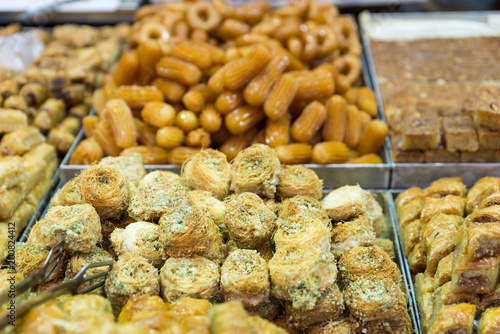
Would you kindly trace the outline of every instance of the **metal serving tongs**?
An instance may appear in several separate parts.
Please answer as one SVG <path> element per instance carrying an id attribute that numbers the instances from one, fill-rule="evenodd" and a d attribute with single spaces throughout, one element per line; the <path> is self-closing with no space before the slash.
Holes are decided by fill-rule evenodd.
<path id="1" fill-rule="evenodd" d="M 67 293 L 76 294 L 84 294 L 94 290 L 103 286 L 105 282 L 105 279 L 83 289 L 79 290 L 79 288 L 82 284 L 99 278 L 106 277 L 113 265 L 113 261 L 102 261 L 88 264 L 71 280 L 64 282 L 45 291 L 31 299 L 23 302 L 18 306 L 16 306 L 15 312 L 16 318 L 20 318 L 34 307 L 47 301 Z M 62 260 L 64 253 L 65 240 L 63 239 L 54 246 L 50 251 L 45 261 L 44 265 L 40 269 L 17 284 L 15 288 L 17 297 L 29 289 L 34 287 L 39 284 L 45 282 Z M 4 327 L 12 320 L 9 313 L 4 313 L 0 315 L 0 328 Z M 85 276 L 87 270 L 97 267 L 108 267 L 107 270 L 89 276 Z M 0 306 L 10 302 L 11 298 L 8 297 L 9 291 L 5 291 L 0 297 Z"/>

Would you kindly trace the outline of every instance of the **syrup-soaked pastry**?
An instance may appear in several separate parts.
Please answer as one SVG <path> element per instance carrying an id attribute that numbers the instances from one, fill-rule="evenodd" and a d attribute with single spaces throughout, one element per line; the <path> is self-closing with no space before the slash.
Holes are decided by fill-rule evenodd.
<path id="1" fill-rule="evenodd" d="M 422 324 L 426 331 L 429 327 L 431 318 L 433 314 L 434 307 L 433 298 L 433 275 L 426 272 L 424 273 L 420 273 L 415 276 L 415 293 L 420 316 L 422 320 Z"/>
<path id="2" fill-rule="evenodd" d="M 481 294 L 493 291 L 496 287 L 500 271 L 500 256 L 492 257 L 488 257 L 477 260 L 472 259 L 467 252 L 467 244 L 465 239 L 462 239 L 462 241 L 455 251 L 452 273 L 451 289 L 455 292 L 464 292 Z"/>
<path id="3" fill-rule="evenodd" d="M 476 210 L 484 199 L 495 192 L 500 191 L 500 177 L 483 177 L 474 184 L 467 194 L 466 212 L 469 214 Z"/>
<path id="4" fill-rule="evenodd" d="M 500 284 L 498 284 L 496 288 L 492 291 L 488 293 L 480 295 L 480 306 L 481 310 L 485 310 L 491 308 L 496 308 L 500 307 Z"/>
<path id="5" fill-rule="evenodd" d="M 422 225 L 419 219 L 418 219 L 411 222 L 400 228 L 400 238 L 402 243 L 404 256 L 408 257 L 413 248 L 420 242 L 421 238 L 421 231 Z"/>
<path id="6" fill-rule="evenodd" d="M 346 221 L 364 214 L 366 211 L 366 204 L 364 198 L 364 192 L 362 188 L 358 186 L 344 186 L 331 192 L 323 199 L 322 203 L 332 221 L 337 222 L 342 221 Z"/>
<path id="7" fill-rule="evenodd" d="M 468 245 L 466 251 L 470 258 L 475 260 L 487 257 L 495 257 L 500 255 L 500 223 L 470 223 L 464 234 L 463 238 L 465 238 L 464 242 Z"/>
<path id="8" fill-rule="evenodd" d="M 451 282 L 447 282 L 440 287 L 434 291 L 434 309 L 436 310 L 440 309 L 444 306 L 454 304 L 466 303 L 475 305 L 479 305 L 479 298 L 477 294 L 466 293 L 462 292 L 456 293 L 451 290 Z"/>
<path id="9" fill-rule="evenodd" d="M 476 306 L 471 304 L 463 303 L 458 304 L 448 305 L 438 310 L 435 310 L 428 334 L 454 333 L 473 334 L 473 323 L 476 310 Z"/>
<path id="10" fill-rule="evenodd" d="M 440 286 L 447 282 L 451 281 L 452 269 L 453 263 L 454 253 L 450 253 L 450 254 L 443 258 L 439 261 L 438 266 L 436 272 L 434 276 L 434 289 L 436 289 Z"/>
<path id="11" fill-rule="evenodd" d="M 495 307 L 497 308 L 492 308 L 487 310 L 483 313 L 479 322 L 478 329 L 478 334 L 495 334 L 500 333 L 500 307 Z"/>
<path id="12" fill-rule="evenodd" d="M 398 213 L 398 220 L 399 226 L 403 227 L 409 223 L 415 220 L 420 218 L 423 207 L 424 201 L 421 197 L 416 197 L 399 208 Z"/>
<path id="13" fill-rule="evenodd" d="M 422 246 L 422 243 L 418 243 L 409 254 L 408 259 L 409 266 L 411 271 L 415 273 L 422 272 L 424 272 L 427 264 L 427 258 Z"/>
<path id="14" fill-rule="evenodd" d="M 489 223 L 487 222 L 496 223 L 500 223 L 500 206 L 491 206 L 478 210 L 477 210 L 471 214 L 467 217 L 467 222 L 472 223 Z"/>
<path id="15" fill-rule="evenodd" d="M 428 197 L 437 197 L 435 198 L 444 197 L 447 195 L 453 195 L 457 196 L 464 197 L 466 193 L 466 187 L 463 183 L 461 177 L 450 177 L 448 178 L 442 178 L 432 182 L 430 186 L 423 190 L 422 195 L 423 198 Z"/>
<path id="16" fill-rule="evenodd" d="M 461 217 L 453 215 L 439 214 L 422 227 L 421 238 L 423 248 L 426 254 L 427 262 L 427 270 L 432 273 L 436 271 L 439 261 L 452 252 L 460 241 L 460 226 L 463 220 Z"/>
<path id="17" fill-rule="evenodd" d="M 465 208 L 465 198 L 453 195 L 447 195 L 446 197 L 438 198 L 428 197 L 424 199 L 424 204 L 422 209 L 421 216 L 422 223 L 426 223 L 435 216 L 441 213 L 451 215 L 462 216 Z"/>

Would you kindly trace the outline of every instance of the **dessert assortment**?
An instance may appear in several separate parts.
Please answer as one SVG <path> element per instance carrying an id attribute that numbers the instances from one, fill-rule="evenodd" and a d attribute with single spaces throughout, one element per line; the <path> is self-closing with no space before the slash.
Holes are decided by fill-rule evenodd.
<path id="1" fill-rule="evenodd" d="M 498 313 L 500 309 L 499 290 L 500 254 L 499 250 L 500 234 L 500 178 L 492 177 L 481 178 L 468 192 L 460 178 L 444 178 L 435 181 L 425 189 L 411 188 L 399 194 L 395 201 L 401 238 L 405 256 L 407 256 L 410 269 L 414 277 L 415 291 L 424 332 L 429 333 L 441 333 L 454 332 L 475 333 L 474 320 L 479 319 L 480 325 L 476 333 L 496 333 L 500 327 L 500 320 Z"/>
<path id="2" fill-rule="evenodd" d="M 104 79 L 104 88 L 94 93 L 94 105 L 97 115 L 84 120 L 86 139 L 79 143 L 69 162 L 75 165 L 87 165 L 106 156 L 141 156 L 145 164 L 169 164 L 180 165 L 202 148 L 218 148 L 231 161 L 240 151 L 254 143 L 262 143 L 276 148 L 281 162 L 291 164 L 314 162 L 320 164 L 345 163 L 383 163 L 378 155 L 388 133 L 388 127 L 382 120 L 376 120 L 377 105 L 373 91 L 361 84 L 361 50 L 356 23 L 352 17 L 340 15 L 335 5 L 313 1 L 295 1 L 276 9 L 270 9 L 268 1 L 257 1 L 236 7 L 222 1 L 208 2 L 176 2 L 142 7 L 137 13 L 128 41 L 132 49 L 124 53 L 117 67 L 113 67 Z M 108 115 L 116 113 L 120 112 L 119 123 Z"/>
<path id="3" fill-rule="evenodd" d="M 386 39 L 369 36 L 387 123 L 378 117 L 376 96 L 361 77 L 362 50 L 354 17 L 340 14 L 334 5 L 313 0 L 293 0 L 277 9 L 259 0 L 236 6 L 222 0 L 171 2 L 138 8 L 133 24 L 96 27 L 68 24 L 46 29 L 33 29 L 46 48 L 22 74 L 0 67 L 0 279 L 0 294 L 16 283 L 42 269 L 54 255 L 50 249 L 64 243 L 62 257 L 38 285 L 14 298 L 16 305 L 78 278 L 80 273 L 105 275 L 101 287 L 90 289 L 100 280 L 92 276 L 80 287 L 89 293 L 60 296 L 33 308 L 2 333 L 290 333 L 294 334 L 439 333 L 500 333 L 500 179 L 494 170 L 468 190 L 460 176 L 434 180 L 427 188 L 407 187 L 393 193 L 396 216 L 392 225 L 386 211 L 393 203 L 388 193 L 366 191 L 357 184 L 328 189 L 309 164 L 389 164 L 391 169 L 398 167 L 379 155 L 389 134 L 394 163 L 451 162 L 500 162 L 500 125 L 498 71 L 495 57 L 499 36 Z M 70 165 L 82 166 L 80 173 L 51 192 L 62 155 Z M 0 28 L 1 38 L 26 31 L 19 23 Z M 88 266 L 103 261 L 114 263 L 110 269 Z M 46 196 L 52 196 L 43 216 L 39 217 Z M 324 178 L 344 178 L 331 170 Z M 174 169 L 171 165 L 182 166 L 179 174 L 161 168 Z M 15 242 L 31 220 L 22 241 Z M 160 165 L 158 170 L 145 170 L 146 165 Z M 85 136 L 73 145 L 80 130 Z M 356 184 L 342 179 L 339 184 Z"/>
<path id="4" fill-rule="evenodd" d="M 49 249 L 65 238 L 65 258 L 51 274 L 48 282 L 34 288 L 37 293 L 73 278 L 86 264 L 104 260 L 115 260 L 103 287 L 81 300 L 82 305 L 96 303 L 102 306 L 109 321 L 81 320 L 83 325 L 101 331 L 108 326 L 129 326 L 130 330 L 158 332 L 178 325 L 180 334 L 196 328 L 205 333 L 234 333 L 231 326 L 244 326 L 246 333 L 330 333 L 333 329 L 350 333 L 379 332 L 413 333 L 408 307 L 408 298 L 400 269 L 394 260 L 394 245 L 390 239 L 390 228 L 375 195 L 357 186 L 345 186 L 332 191 L 323 198 L 322 182 L 313 171 L 303 166 L 280 164 L 276 152 L 267 145 L 255 144 L 238 153 L 231 166 L 223 153 L 210 149 L 200 151 L 187 161 L 180 175 L 167 171 L 146 172 L 139 157 L 108 157 L 88 168 L 57 191 L 45 216 L 32 227 L 26 242 L 16 244 L 16 262 L 19 273 L 28 276 L 41 267 Z M 60 328 L 60 311 L 42 318 L 45 325 Z M 50 301 L 50 307 L 63 308 L 77 296 Z M 19 321 L 25 326 L 34 326 L 39 309 Z M 70 325 L 81 318 L 75 319 L 65 316 Z M 224 322 L 234 312 L 234 321 Z"/>
<path id="5" fill-rule="evenodd" d="M 393 161 L 403 163 L 442 162 L 500 162 L 500 118 L 498 81 L 500 77 L 494 54 L 500 42 L 500 37 L 482 37 L 442 38 L 425 38 L 393 41 L 371 39 L 370 42 L 386 116 L 390 126 Z"/>

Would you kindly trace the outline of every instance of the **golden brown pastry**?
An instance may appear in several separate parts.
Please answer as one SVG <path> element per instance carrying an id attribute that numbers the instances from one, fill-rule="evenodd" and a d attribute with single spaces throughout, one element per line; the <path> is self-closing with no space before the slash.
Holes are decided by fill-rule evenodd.
<path id="1" fill-rule="evenodd" d="M 251 316 L 247 319 L 252 329 L 253 333 L 272 334 L 287 334 L 287 332 L 280 328 L 276 326 L 272 323 L 268 321 L 257 316 Z"/>
<path id="2" fill-rule="evenodd" d="M 384 251 L 393 261 L 396 257 L 395 252 L 394 243 L 392 240 L 383 238 L 376 238 L 373 243 L 373 246 L 379 249 Z"/>
<path id="3" fill-rule="evenodd" d="M 24 193 L 22 185 L 18 185 L 8 188 L 9 189 L 0 188 L 0 219 L 6 219 L 12 216 L 16 209 L 23 200 L 24 196 Z"/>
<path id="4" fill-rule="evenodd" d="M 447 333 L 456 333 L 473 334 L 473 324 L 476 306 L 471 304 L 461 303 L 462 304 L 457 304 L 445 306 L 440 309 L 435 311 L 428 333 L 430 334 Z"/>
<path id="5" fill-rule="evenodd" d="M 270 198 L 274 198 L 278 181 L 278 176 L 280 172 L 280 163 L 275 151 L 267 145 L 260 144 L 256 144 L 238 153 L 232 164 L 233 176 L 231 187 L 236 193 L 251 192 Z"/>
<path id="6" fill-rule="evenodd" d="M 465 199 L 461 197 L 453 195 L 448 195 L 443 197 L 439 198 L 428 197 L 424 198 L 424 203 L 421 214 L 421 220 L 423 224 L 427 223 L 431 219 L 439 214 L 446 214 L 450 215 L 463 216 L 464 211 L 465 207 Z"/>
<path id="7" fill-rule="evenodd" d="M 156 221 L 168 210 L 175 207 L 180 204 L 186 202 L 186 197 L 187 191 L 181 184 L 179 176 L 173 173 L 164 171 L 156 171 L 146 175 L 142 180 L 131 198 L 127 213 L 133 218 L 139 221 Z"/>
<path id="8" fill-rule="evenodd" d="M 414 273 L 424 272 L 427 264 L 427 261 L 426 254 L 423 249 L 422 243 L 421 242 L 416 245 L 415 246 L 408 256 L 408 262 L 410 270 Z"/>
<path id="9" fill-rule="evenodd" d="M 95 209 L 90 204 L 80 204 L 82 205 L 64 206 L 53 206 L 47 212 L 44 218 L 35 224 L 28 238 L 28 243 L 49 249 L 56 245 L 63 238 L 65 238 L 65 246 L 67 250 L 77 252 L 90 252 L 102 239 L 101 226 L 99 217 Z"/>
<path id="10" fill-rule="evenodd" d="M 440 214 L 433 218 L 426 224 L 422 227 L 421 236 L 421 243 L 426 254 L 427 264 L 427 270 L 432 273 L 436 271 L 439 261 L 453 251 L 460 240 L 461 232 L 460 226 L 463 220 L 460 216 Z"/>
<path id="11" fill-rule="evenodd" d="M 227 303 L 215 305 L 210 313 L 211 331 L 214 334 L 246 333 L 252 333 L 252 328 L 248 320 L 248 317 L 241 303 L 237 302 L 227 302 Z"/>
<path id="12" fill-rule="evenodd" d="M 233 301 L 231 300 L 241 301 L 245 307 L 254 307 L 269 299 L 270 283 L 268 266 L 265 260 L 254 250 L 239 249 L 230 253 L 224 262 L 221 268 L 221 281 L 220 285 L 223 299 L 226 301 Z"/>
<path id="13" fill-rule="evenodd" d="M 314 324 L 338 319 L 344 310 L 344 303 L 342 294 L 336 283 L 330 288 L 328 288 L 316 302 L 315 306 L 309 310 L 302 308 L 293 307 L 293 303 L 286 303 L 286 313 L 288 321 L 292 326 L 300 329 L 304 329 Z"/>
<path id="14" fill-rule="evenodd" d="M 444 197 L 448 195 L 453 195 L 461 197 L 464 197 L 466 193 L 466 187 L 463 183 L 461 177 L 449 177 L 447 178 L 442 178 L 432 182 L 430 186 L 424 189 L 421 196 L 424 198 L 429 197 L 433 197 L 437 198 Z"/>
<path id="15" fill-rule="evenodd" d="M 452 273 L 451 287 L 452 291 L 457 293 L 461 292 L 481 294 L 490 292 L 494 290 L 497 284 L 500 271 L 500 256 L 492 257 L 488 257 L 477 260 L 472 259 L 467 252 L 467 246 L 466 239 L 463 238 L 462 241 L 455 251 Z"/>
<path id="16" fill-rule="evenodd" d="M 366 210 L 364 216 L 370 223 L 373 227 L 375 233 L 378 235 L 382 232 L 383 226 L 383 211 L 380 205 L 373 195 L 368 191 L 364 191 L 364 198 L 366 205 Z"/>
<path id="17" fill-rule="evenodd" d="M 274 297 L 293 302 L 294 307 L 303 308 L 307 310 L 312 309 L 323 292 L 336 281 L 337 274 L 337 270 L 334 256 L 330 253 L 326 253 L 307 245 L 296 246 L 285 248 L 279 248 L 269 262 L 269 267 L 272 286 L 271 292 Z"/>
<path id="18" fill-rule="evenodd" d="M 163 302 L 162 298 L 159 296 L 153 296 L 139 295 L 127 301 L 125 305 L 122 309 L 117 319 L 117 323 L 123 323 L 128 322 L 133 320 L 136 315 L 140 315 L 141 313 L 152 312 L 156 312 L 167 311 L 169 304 Z"/>
<path id="19" fill-rule="evenodd" d="M 205 149 L 194 155 L 191 159 L 187 161 L 183 168 L 181 176 L 186 187 L 191 190 L 202 190 L 210 192 L 214 197 L 222 201 L 229 193 L 232 177 L 232 171 L 225 154 L 211 149 Z"/>
<path id="20" fill-rule="evenodd" d="M 426 272 L 424 273 L 418 273 L 415 277 L 415 291 L 416 299 L 424 331 L 428 330 L 433 313 L 434 308 L 433 293 L 433 275 Z"/>
<path id="21" fill-rule="evenodd" d="M 467 249 L 466 251 L 470 258 L 475 260 L 487 257 L 495 257 L 500 255 L 500 224 L 496 223 L 469 223 L 467 229 L 465 229 L 463 237 L 464 241 L 463 242 L 467 244 Z"/>
<path id="22" fill-rule="evenodd" d="M 194 255 L 204 256 L 213 261 L 221 263 L 223 259 L 224 253 L 222 236 L 219 230 L 211 218 L 200 208 L 185 204 L 182 204 L 165 211 L 159 222 L 160 229 L 159 230 L 161 240 L 164 244 L 166 254 L 173 257 L 182 257 Z"/>
<path id="23" fill-rule="evenodd" d="M 6 189 L 15 186 L 19 185 L 25 179 L 26 175 L 26 166 L 22 163 L 23 159 L 17 156 L 8 156 L 0 158 L 0 180 L 1 188 Z"/>
<path id="24" fill-rule="evenodd" d="M 367 323 L 371 321 L 380 320 L 390 321 L 392 320 L 401 321 L 408 316 L 406 306 L 406 299 L 405 295 L 397 285 L 391 279 L 385 278 L 372 279 L 360 278 L 351 283 L 344 291 L 344 296 L 346 305 L 352 315 L 358 319 L 363 323 Z"/>
<path id="25" fill-rule="evenodd" d="M 142 159 L 139 157 L 121 157 L 106 157 L 102 159 L 99 163 L 101 165 L 109 165 L 118 168 L 128 179 L 132 183 L 137 187 L 144 176 L 145 178 L 146 172 L 143 165 Z"/>
<path id="26" fill-rule="evenodd" d="M 342 286 L 346 287 L 351 283 L 358 279 L 364 278 L 367 279 L 375 279 L 383 278 L 392 280 L 395 283 L 405 292 L 401 273 L 398 267 L 384 251 L 371 246 L 372 247 L 355 247 L 348 250 L 340 257 L 338 265 L 339 269 L 340 279 Z"/>
<path id="27" fill-rule="evenodd" d="M 495 192 L 500 191 L 500 178 L 496 177 L 483 177 L 474 184 L 467 194 L 467 199 L 466 210 L 467 214 L 469 214 L 476 210 L 484 199 Z"/>
<path id="28" fill-rule="evenodd" d="M 284 200 L 298 195 L 305 196 L 309 196 L 319 200 L 322 196 L 323 183 L 322 182 L 314 171 L 302 165 L 286 165 L 282 167 L 281 172 L 278 176 L 278 183 L 276 195 L 278 199 Z"/>
<path id="29" fill-rule="evenodd" d="M 226 208 L 226 212 L 224 217 L 225 225 L 228 229 L 230 238 L 235 241 L 236 245 L 241 248 L 253 248 L 269 242 L 273 234 L 277 227 L 276 216 L 265 204 L 261 198 L 255 194 L 247 191 L 246 193 L 236 194 L 229 197 L 225 200 Z"/>
<path id="30" fill-rule="evenodd" d="M 361 246 L 371 246 L 375 238 L 375 234 L 371 225 L 365 217 L 359 217 L 351 221 L 348 221 L 344 223 L 340 223 L 336 225 L 332 232 L 332 251 L 335 256 L 339 257 L 346 251 L 354 247 Z"/>
<path id="31" fill-rule="evenodd" d="M 80 176 L 76 176 L 76 177 L 67 182 L 63 187 L 58 190 L 54 196 L 51 201 L 51 206 L 55 206 L 59 205 L 63 206 L 67 206 L 79 204 L 84 204 L 81 194 L 81 180 Z"/>
<path id="32" fill-rule="evenodd" d="M 135 222 L 128 225 L 125 229 L 117 228 L 111 233 L 110 238 L 113 248 L 117 256 L 119 256 L 125 253 L 134 253 L 141 256 L 147 260 L 157 268 L 161 267 L 166 260 L 166 256 L 164 246 L 160 239 L 159 226 L 156 224 L 145 222 Z"/>
<path id="33" fill-rule="evenodd" d="M 129 205 L 131 196 L 131 191 L 128 179 L 118 168 L 110 165 L 99 165 L 90 166 L 80 174 L 81 184 L 81 193 L 83 202 L 92 205 L 96 210 L 102 219 L 119 218 L 126 210 Z"/>
<path id="34" fill-rule="evenodd" d="M 440 260 L 438 264 L 436 272 L 434 278 L 434 289 L 436 289 L 440 286 L 447 282 L 451 281 L 452 269 L 453 265 L 454 253 L 450 253 L 450 254 Z"/>
<path id="35" fill-rule="evenodd" d="M 126 253 L 119 257 L 117 261 L 108 275 L 105 282 L 105 290 L 107 298 L 110 300 L 115 315 L 117 315 L 129 299 L 139 295 L 158 295 L 160 291 L 160 287 L 158 274 L 158 270 L 139 255 L 131 253 Z"/>
<path id="36" fill-rule="evenodd" d="M 416 219 L 406 224 L 400 228 L 400 238 L 402 243 L 404 256 L 408 257 L 413 248 L 421 241 L 421 231 L 422 225 L 420 220 Z"/>
<path id="37" fill-rule="evenodd" d="M 499 206 L 500 204 L 500 191 L 497 191 L 484 199 L 480 204 L 479 207 L 479 209 L 483 209 L 492 206 Z"/>
<path id="38" fill-rule="evenodd" d="M 477 210 L 468 216 L 466 220 L 469 223 L 486 223 L 490 222 L 493 223 L 497 222 L 496 223 L 500 222 L 500 206 L 490 206 L 492 207 L 488 207 L 478 210 Z"/>
<path id="39" fill-rule="evenodd" d="M 477 306 L 479 303 L 479 299 L 476 294 L 464 293 L 456 293 L 451 290 L 451 282 L 447 282 L 440 287 L 434 291 L 434 310 L 438 310 L 447 305 L 465 303 L 472 304 Z"/>
<path id="40" fill-rule="evenodd" d="M 488 293 L 480 295 L 480 309 L 483 310 L 490 308 L 493 308 L 500 307 L 500 284 L 498 284 L 496 288 L 492 291 Z"/>
<path id="41" fill-rule="evenodd" d="M 401 207 L 413 200 L 420 197 L 422 192 L 421 188 L 417 187 L 413 187 L 404 191 L 398 195 L 395 201 L 396 209 L 398 211 L 399 211 Z"/>
<path id="42" fill-rule="evenodd" d="M 204 210 L 214 221 L 219 228 L 225 240 L 229 239 L 228 231 L 225 225 L 224 220 L 224 216 L 226 209 L 225 203 L 212 196 L 211 192 L 200 190 L 195 190 L 188 193 L 189 201 L 192 206 L 198 207 Z"/>
<path id="43" fill-rule="evenodd" d="M 278 228 L 273 238 L 276 248 L 283 247 L 289 247 L 295 245 L 307 245 L 315 247 L 323 251 L 328 252 L 330 251 L 331 243 L 331 229 L 324 221 L 317 219 L 304 217 L 300 218 L 295 216 L 295 217 L 284 220 L 278 219 Z"/>
<path id="44" fill-rule="evenodd" d="M 492 308 L 484 311 L 479 322 L 478 329 L 478 334 L 494 334 L 500 332 L 500 307 Z"/>
<path id="45" fill-rule="evenodd" d="M 410 201 L 399 207 L 398 214 L 398 222 L 399 226 L 403 227 L 407 224 L 417 219 L 420 219 L 421 214 L 424 202 L 423 198 L 418 197 Z"/>
<path id="46" fill-rule="evenodd" d="M 91 252 L 87 253 L 75 253 L 69 258 L 65 273 L 65 280 L 69 280 L 73 278 L 88 264 L 96 262 L 112 260 L 114 262 L 113 257 L 106 251 L 96 246 Z M 88 275 L 96 274 L 103 271 L 107 270 L 108 267 L 97 267 L 88 269 L 86 273 Z M 85 283 L 80 286 L 80 290 L 93 284 L 98 283 L 100 279 L 96 279 Z M 89 292 L 102 294 L 104 293 L 103 288 Z"/>
<path id="47" fill-rule="evenodd" d="M 300 216 L 313 217 L 318 218 L 328 223 L 328 214 L 319 201 L 311 197 L 307 196 L 294 196 L 283 201 L 279 207 L 278 214 L 279 218 L 284 220 L 288 218 L 296 215 Z"/>
<path id="48" fill-rule="evenodd" d="M 305 334 L 354 334 L 357 326 L 354 322 L 347 320 L 342 319 L 338 321 L 330 321 L 320 324 L 311 326 L 304 331 Z"/>
<path id="49" fill-rule="evenodd" d="M 182 297 L 188 297 L 204 299 L 211 299 L 215 297 L 219 290 L 220 271 L 219 266 L 214 262 L 199 256 L 194 257 L 176 258 L 171 258 L 167 260 L 161 269 L 160 274 L 160 278 L 162 297 L 168 302 L 173 302 Z"/>
<path id="50" fill-rule="evenodd" d="M 344 186 L 329 193 L 322 201 L 323 206 L 326 210 L 331 220 L 334 222 L 346 221 L 357 217 L 364 214 L 366 211 L 366 206 L 363 188 L 356 186 Z"/>

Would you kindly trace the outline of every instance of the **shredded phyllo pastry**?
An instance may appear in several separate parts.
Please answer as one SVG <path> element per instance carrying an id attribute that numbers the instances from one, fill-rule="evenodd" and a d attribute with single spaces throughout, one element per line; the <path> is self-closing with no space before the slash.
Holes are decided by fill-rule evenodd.
<path id="1" fill-rule="evenodd" d="M 34 325 L 43 322 L 43 329 L 134 332 L 217 333 L 380 333 L 410 333 L 412 325 L 408 314 L 406 288 L 400 271 L 393 259 L 396 253 L 393 242 L 386 238 L 391 233 L 380 204 L 381 196 L 367 192 L 358 186 L 347 186 L 331 191 L 321 203 L 322 183 L 314 171 L 304 166 L 282 166 L 266 145 L 255 145 L 244 151 L 239 167 L 231 169 L 224 156 L 214 150 L 200 151 L 186 163 L 181 176 L 168 171 L 154 171 L 144 176 L 144 167 L 134 158 L 110 157 L 84 171 L 59 190 L 46 216 L 33 226 L 27 242 L 17 244 L 15 254 L 18 272 L 28 276 L 42 266 L 51 246 L 65 237 L 66 248 L 63 258 L 46 283 L 36 286 L 34 292 L 39 293 L 75 277 L 87 264 L 109 260 L 115 261 L 103 287 L 84 298 L 62 297 L 32 310 L 19 324 L 33 332 Z M 445 305 L 450 300 L 464 301 L 468 294 L 453 292 L 451 268 L 455 260 L 450 258 L 448 268 L 440 263 L 438 270 L 444 283 L 440 296 L 441 304 Z M 469 234 L 467 246 L 477 257 L 497 253 L 492 242 L 485 244 L 478 240 L 494 240 L 479 230 Z M 492 206 L 481 209 L 471 218 L 494 231 Z M 252 178 L 262 176 L 265 184 L 247 180 L 245 174 L 234 170 L 246 166 L 252 160 Z M 492 291 L 484 300 L 475 299 L 475 304 L 496 305 L 499 293 Z M 422 239 L 432 248 L 433 231 L 429 230 Z M 107 267 L 97 267 L 88 271 L 87 275 L 97 274 Z M 298 177 L 298 183 L 294 183 L 296 173 L 310 177 L 312 188 L 307 188 L 309 177 Z M 270 196 L 269 189 L 282 189 L 281 195 Z M 492 280 L 494 272 L 481 268 L 481 272 Z M 230 188 L 237 177 L 241 191 Z M 83 287 L 99 282 L 94 279 Z M 434 228 L 432 219 L 426 225 Z"/>

